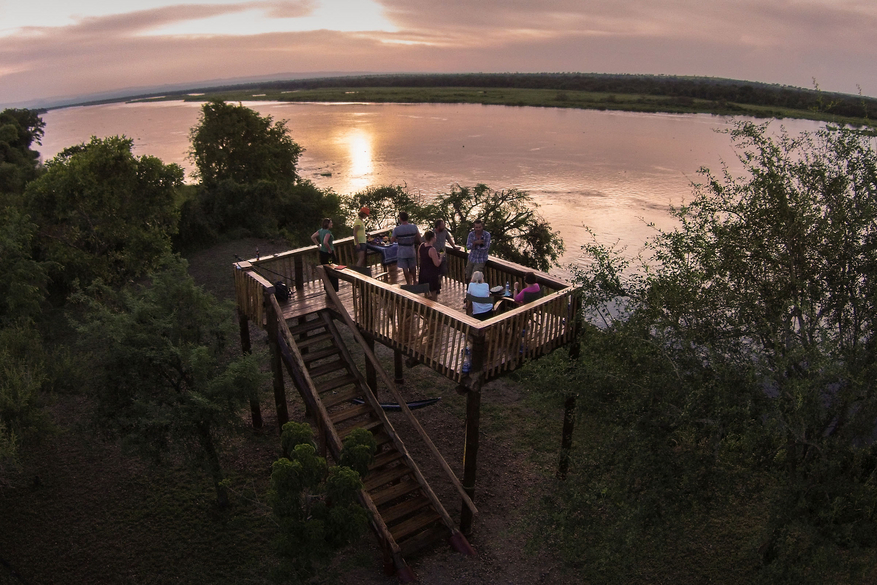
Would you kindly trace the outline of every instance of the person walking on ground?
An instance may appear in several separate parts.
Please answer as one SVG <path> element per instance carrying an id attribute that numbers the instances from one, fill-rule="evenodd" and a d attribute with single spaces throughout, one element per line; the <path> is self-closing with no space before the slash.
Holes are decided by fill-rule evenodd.
<path id="1" fill-rule="evenodd" d="M 322 227 L 311 236 L 311 240 L 319 247 L 319 258 L 320 264 L 325 265 L 336 261 L 334 246 L 334 237 L 331 230 L 333 223 L 332 219 L 325 217 L 322 221 Z M 338 279 L 334 277 L 330 276 L 330 281 L 335 291 L 338 291 Z"/>
<path id="2" fill-rule="evenodd" d="M 423 237 L 423 241 L 418 250 L 420 269 L 418 281 L 419 284 L 429 283 L 430 290 L 427 296 L 433 300 L 437 300 L 437 296 L 441 288 L 441 260 L 435 246 L 436 236 L 434 231 L 426 231 Z"/>
<path id="3" fill-rule="evenodd" d="M 359 211 L 358 216 L 353 225 L 353 231 L 355 247 L 355 251 L 357 255 L 356 265 L 361 267 L 365 266 L 367 248 L 366 243 L 366 231 L 364 221 L 370 214 L 370 210 L 367 206 L 363 206 Z"/>
<path id="4" fill-rule="evenodd" d="M 466 268 L 466 279 L 470 281 L 475 270 L 483 273 L 488 257 L 491 239 L 490 233 L 484 230 L 483 222 L 480 218 L 473 221 L 473 229 L 468 235 L 466 247 L 469 252 Z"/>
<path id="5" fill-rule="evenodd" d="M 416 253 L 416 248 L 420 243 L 421 239 L 419 229 L 414 225 L 408 222 L 409 217 L 407 212 L 402 211 L 399 215 L 399 223 L 393 231 L 391 241 L 398 243 L 397 258 L 397 266 L 402 269 L 405 278 L 406 284 L 412 285 L 415 281 L 417 260 Z"/>
<path id="6" fill-rule="evenodd" d="M 442 276 L 447 275 L 448 269 L 446 250 L 447 246 L 456 250 L 456 245 L 450 233 L 446 228 L 444 219 L 437 219 L 435 222 L 435 228 L 436 240 L 435 247 L 441 259 L 441 263 L 440 272 Z"/>

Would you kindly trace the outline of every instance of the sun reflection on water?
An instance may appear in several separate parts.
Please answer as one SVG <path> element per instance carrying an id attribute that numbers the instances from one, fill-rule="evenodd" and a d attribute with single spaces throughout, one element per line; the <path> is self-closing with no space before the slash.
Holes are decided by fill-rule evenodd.
<path id="1" fill-rule="evenodd" d="M 374 171 L 373 153 L 373 136 L 368 130 L 361 128 L 353 128 L 345 131 L 339 140 L 346 145 L 350 162 L 348 186 L 345 192 L 356 192 L 364 189 L 372 183 L 372 175 Z"/>

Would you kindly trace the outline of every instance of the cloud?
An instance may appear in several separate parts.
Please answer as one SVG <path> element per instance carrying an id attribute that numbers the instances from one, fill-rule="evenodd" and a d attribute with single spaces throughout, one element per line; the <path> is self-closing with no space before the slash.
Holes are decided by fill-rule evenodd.
<path id="1" fill-rule="evenodd" d="M 854 93 L 859 83 L 867 95 L 877 95 L 877 63 L 872 54 L 872 36 L 877 27 L 877 4 L 847 1 L 798 2 L 789 0 L 766 3 L 748 0 L 732 3 L 700 0 L 621 0 L 611 3 L 593 0 L 481 0 L 476 6 L 464 0 L 379 0 L 384 14 L 396 30 L 343 32 L 328 30 L 274 32 L 259 34 L 164 35 L 160 32 L 178 24 L 251 13 L 255 9 L 273 19 L 305 19 L 339 7 L 324 0 L 237 2 L 223 4 L 217 0 L 205 5 L 184 4 L 109 16 L 82 18 L 74 24 L 0 37 L 0 104 L 61 95 L 73 95 L 119 88 L 274 74 L 280 72 L 350 71 L 405 72 L 574 71 L 616 73 L 646 73 L 727 77 L 809 87 L 814 76 L 824 90 Z"/>

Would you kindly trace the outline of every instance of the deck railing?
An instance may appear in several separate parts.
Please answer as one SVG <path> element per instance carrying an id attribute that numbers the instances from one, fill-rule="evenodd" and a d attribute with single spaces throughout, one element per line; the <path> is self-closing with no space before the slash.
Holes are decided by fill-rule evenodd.
<path id="1" fill-rule="evenodd" d="M 572 340 L 576 318 L 580 305 L 571 285 L 544 273 L 536 272 L 538 281 L 545 292 L 542 298 L 484 321 L 480 321 L 452 308 L 350 270 L 329 269 L 329 273 L 351 284 L 353 291 L 353 317 L 359 327 L 384 344 L 422 362 L 449 378 L 465 384 L 473 364 L 477 364 L 479 377 L 485 381 L 517 367 L 526 360 L 546 353 Z M 264 324 L 263 290 L 279 280 L 294 288 L 321 286 L 316 268 L 319 261 L 315 245 L 236 264 L 235 279 L 239 311 L 257 323 Z M 516 264 L 490 258 L 485 267 L 486 281 L 493 283 L 523 283 L 523 277 L 530 269 Z M 448 249 L 448 279 L 464 282 L 466 254 L 459 250 Z M 336 241 L 336 253 L 342 263 L 355 263 L 352 237 Z M 381 261 L 378 255 L 369 255 L 369 262 Z"/>

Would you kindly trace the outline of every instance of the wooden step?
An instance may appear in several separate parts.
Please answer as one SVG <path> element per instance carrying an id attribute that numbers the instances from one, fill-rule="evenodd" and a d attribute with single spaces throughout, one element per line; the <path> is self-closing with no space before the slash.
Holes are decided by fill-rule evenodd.
<path id="1" fill-rule="evenodd" d="M 307 349 L 319 343 L 327 341 L 333 341 L 333 337 L 330 333 L 326 332 L 311 336 L 310 336 L 305 339 L 297 339 L 296 343 L 300 349 Z"/>
<path id="2" fill-rule="evenodd" d="M 312 352 L 307 353 L 302 355 L 305 364 L 336 355 L 340 355 L 340 350 L 334 346 L 327 348 Z"/>
<path id="3" fill-rule="evenodd" d="M 347 371 L 347 365 L 345 361 L 340 359 L 326 364 L 321 364 L 312 368 L 309 368 L 309 374 L 312 379 L 323 375 L 341 370 Z"/>
<path id="4" fill-rule="evenodd" d="M 377 455 L 369 466 L 370 471 L 379 469 L 385 465 L 403 457 L 402 453 L 394 448 L 383 453 Z"/>
<path id="5" fill-rule="evenodd" d="M 430 505 L 430 502 L 425 496 L 419 495 L 418 496 L 404 501 L 398 504 L 391 506 L 384 510 L 379 510 L 382 520 L 388 525 L 404 517 Z"/>
<path id="6" fill-rule="evenodd" d="M 357 386 L 344 390 L 325 394 L 319 398 L 327 409 L 362 396 L 362 392 L 358 386 Z"/>
<path id="7" fill-rule="evenodd" d="M 382 428 L 382 422 L 379 420 L 373 420 L 363 424 L 355 424 L 351 426 L 347 427 L 343 429 L 337 429 L 339 436 L 342 440 L 354 430 L 358 428 L 363 428 L 373 433 L 377 433 L 375 429 Z"/>
<path id="8" fill-rule="evenodd" d="M 402 555 L 406 557 L 413 554 L 421 549 L 434 543 L 439 540 L 449 538 L 451 533 L 449 529 L 442 522 L 426 530 L 407 539 L 402 543 L 398 543 L 400 546 Z"/>
<path id="9" fill-rule="evenodd" d="M 395 481 L 411 473 L 410 468 L 406 465 L 400 464 L 381 471 L 377 473 L 372 473 L 368 474 L 363 482 L 365 490 L 369 492 L 381 486 Z"/>
<path id="10" fill-rule="evenodd" d="M 331 421 L 335 424 L 345 421 L 358 416 L 373 412 L 371 405 L 367 403 L 353 406 L 334 412 L 329 415 Z"/>
<path id="11" fill-rule="evenodd" d="M 398 543 L 407 537 L 411 536 L 435 523 L 437 521 L 441 520 L 441 516 L 433 508 L 428 508 L 395 526 L 389 527 L 390 532 L 394 539 Z"/>
<path id="12" fill-rule="evenodd" d="M 395 499 L 420 489 L 420 485 L 416 482 L 406 480 L 373 493 L 369 493 L 369 495 L 376 506 L 380 506 Z"/>
<path id="13" fill-rule="evenodd" d="M 317 384 L 315 382 L 315 388 L 318 394 L 322 394 L 341 387 L 357 382 L 357 378 L 350 374 L 341 376 L 324 381 Z"/>
<path id="14" fill-rule="evenodd" d="M 307 321 L 307 322 L 289 327 L 290 333 L 295 336 L 315 330 L 319 328 L 323 329 L 327 328 L 325 324 L 321 319 Z"/>
<path id="15" fill-rule="evenodd" d="M 374 437 L 377 445 L 380 447 L 384 445 L 389 444 L 394 448 L 396 447 L 392 443 L 392 438 L 385 432 L 381 431 L 375 432 L 373 430 Z"/>

